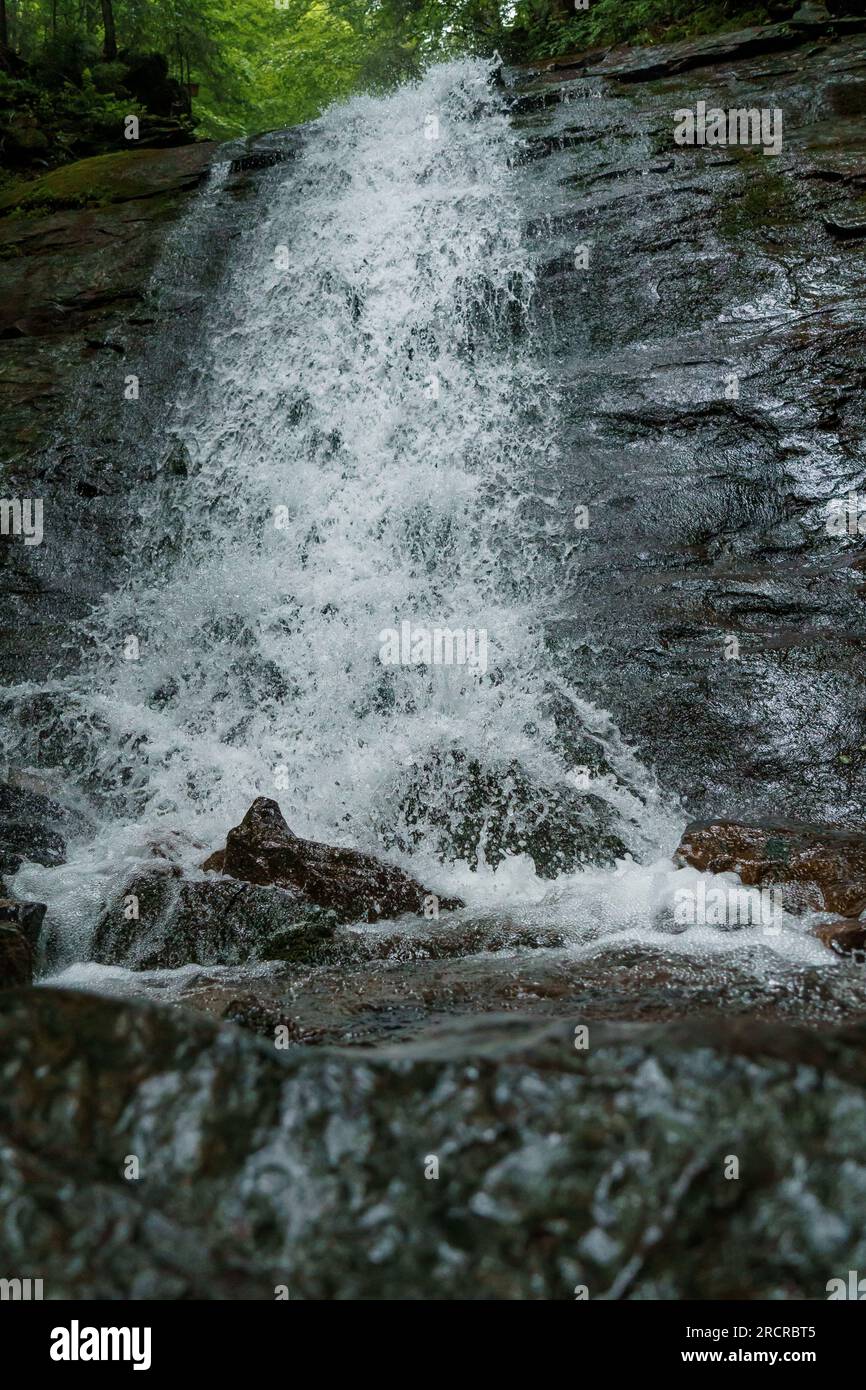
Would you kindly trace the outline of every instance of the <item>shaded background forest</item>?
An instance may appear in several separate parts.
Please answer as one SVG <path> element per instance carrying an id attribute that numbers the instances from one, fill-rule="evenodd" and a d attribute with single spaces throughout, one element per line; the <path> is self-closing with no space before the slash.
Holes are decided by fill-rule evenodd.
<path id="1" fill-rule="evenodd" d="M 0 0 L 0 165 L 18 174 L 36 174 L 64 161 L 123 147 L 123 117 L 137 113 L 142 125 L 139 147 L 179 143 L 201 136 L 221 138 L 307 121 L 328 104 L 361 89 L 378 90 L 420 72 L 429 61 L 466 52 L 497 53 L 509 61 L 525 61 L 603 45 L 670 39 L 789 16 L 798 6 L 791 0 L 584 0 L 587 10 L 576 10 L 574 0 Z"/>

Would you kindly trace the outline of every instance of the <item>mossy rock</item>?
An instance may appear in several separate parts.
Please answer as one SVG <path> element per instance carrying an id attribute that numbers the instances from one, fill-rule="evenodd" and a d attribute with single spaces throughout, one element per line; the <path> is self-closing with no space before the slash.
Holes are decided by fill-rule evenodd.
<path id="1" fill-rule="evenodd" d="M 0 216 L 12 214 L 41 215 L 62 210 L 105 207 L 112 204 L 151 197 L 193 176 L 200 177 L 201 145 L 180 148 L 136 150 L 95 156 L 57 168 L 33 180 L 19 180 L 0 190 Z M 184 157 L 191 154 L 196 158 L 188 160 Z"/>
<path id="2" fill-rule="evenodd" d="M 397 814 L 379 828 L 384 846 L 409 854 L 420 845 L 429 845 L 444 863 L 462 859 L 475 868 L 481 855 L 493 869 L 508 855 L 526 854 L 533 860 L 538 876 L 550 879 L 586 866 L 611 865 L 629 852 L 618 833 L 617 818 L 610 804 L 595 793 L 577 790 L 566 781 L 548 787 L 534 781 L 516 761 L 486 765 L 457 748 L 435 750 L 396 783 L 386 802 Z"/>
<path id="3" fill-rule="evenodd" d="M 718 214 L 718 230 L 726 240 L 737 242 L 760 236 L 765 231 L 796 224 L 801 220 L 795 194 L 790 182 L 784 175 L 766 170 L 755 158 L 733 194 L 721 207 Z"/>

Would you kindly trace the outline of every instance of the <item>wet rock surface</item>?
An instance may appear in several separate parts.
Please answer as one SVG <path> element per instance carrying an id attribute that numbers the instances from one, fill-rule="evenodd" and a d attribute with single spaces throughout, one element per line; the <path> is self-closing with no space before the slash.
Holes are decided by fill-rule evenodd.
<path id="1" fill-rule="evenodd" d="M 239 210 L 256 192 L 258 175 L 244 170 L 222 177 L 233 155 L 256 151 L 256 140 L 223 147 L 205 141 L 179 148 L 140 150 L 79 161 L 45 176 L 0 200 L 0 267 L 4 288 L 0 317 L 0 405 L 5 423 L 0 448 L 2 496 L 42 500 L 44 539 L 27 545 L 22 535 L 4 538 L 0 554 L 0 682 L 8 686 L 24 672 L 33 679 L 69 664 L 69 625 L 83 615 L 99 594 L 123 581 L 141 520 L 131 501 L 136 485 L 147 481 L 158 491 L 161 476 L 174 466 L 163 426 L 163 403 L 205 310 L 208 292 L 216 293 L 228 249 L 239 234 Z M 201 195 L 214 213 L 204 239 L 185 236 L 183 221 Z M 263 142 L 291 153 L 299 136 L 289 132 Z"/>
<path id="2" fill-rule="evenodd" d="M 0 899 L 0 989 L 18 988 L 32 984 L 41 927 L 45 912 L 45 905 L 32 902 L 23 902 L 12 899 Z"/>
<path id="3" fill-rule="evenodd" d="M 278 1285 L 295 1298 L 573 1299 L 579 1284 L 594 1298 L 824 1298 L 828 1279 L 863 1260 L 864 1197 L 862 1135 L 866 1114 L 863 1029 L 827 1031 L 697 1022 L 668 1026 L 591 1025 L 586 1049 L 576 1050 L 573 1026 L 519 1018 L 465 1021 L 414 1047 L 368 1053 L 292 1048 L 282 1052 L 238 1029 L 178 1014 L 56 991 L 37 990 L 0 997 L 2 1201 L 17 1217 L 0 1230 L 0 1256 L 9 1268 L 39 1266 L 47 1297 L 273 1299 Z M 740 1159 L 739 1181 L 724 1177 L 732 1153 Z M 139 1160 L 138 1180 L 123 1177 L 131 1154 Z"/>
<path id="4" fill-rule="evenodd" d="M 589 954 L 561 948 L 540 933 L 536 949 L 494 945 L 495 953 L 461 954 L 457 943 L 446 938 L 422 944 L 390 940 L 364 952 L 338 937 L 333 944 L 333 959 L 312 969 L 263 968 L 254 978 L 234 971 L 196 972 L 166 990 L 161 983 L 143 990 L 143 997 L 162 997 L 217 1018 L 229 1018 L 273 1040 L 275 1025 L 290 1023 L 304 1043 L 375 1046 L 390 1042 L 407 1044 L 473 1014 L 518 1013 L 550 1019 L 564 1017 L 583 1020 L 673 1023 L 682 1017 L 796 1023 L 825 1027 L 866 1016 L 866 984 L 861 967 L 793 966 L 764 951 L 754 939 L 704 960 L 666 951 L 662 945 L 605 944 Z M 859 944 L 837 927 L 832 937 L 828 926 L 820 940 L 836 952 L 857 951 Z M 820 958 L 826 954 L 816 941 L 813 954 Z"/>
<path id="5" fill-rule="evenodd" d="M 791 19 L 783 23 L 759 25 L 672 43 L 641 47 L 618 47 L 601 54 L 596 51 L 588 54 L 564 55 L 552 61 L 548 69 L 554 82 L 581 70 L 600 77 L 614 77 L 623 82 L 644 82 L 708 67 L 802 48 L 805 33 L 811 38 L 827 40 L 854 35 L 866 30 L 866 18 L 851 15 L 834 17 L 822 6 L 803 5 Z"/>
<path id="6" fill-rule="evenodd" d="M 57 865 L 65 862 L 66 846 L 64 834 L 76 825 L 76 818 L 65 808 L 44 794 L 9 784 L 0 784 L 0 874 L 13 874 L 25 859 L 47 865 Z"/>
<path id="7" fill-rule="evenodd" d="M 153 323 L 136 323 L 135 305 L 140 305 L 167 231 L 187 196 L 200 185 L 214 159 L 215 145 L 204 143 L 183 148 L 102 156 L 63 168 L 27 186 L 25 206 L 13 205 L 11 190 L 0 204 L 0 244 L 5 292 L 0 321 L 5 416 L 10 423 L 4 449 L 10 462 L 28 454 L 45 442 L 62 409 L 63 399 L 75 379 L 89 378 L 91 389 L 109 391 L 105 368 L 119 366 L 111 357 L 131 355 Z M 106 394 L 105 408 L 113 423 L 120 412 Z M 101 368 L 92 360 L 106 353 Z M 81 371 L 91 363 L 97 370 Z"/>
<path id="8" fill-rule="evenodd" d="M 595 70 L 545 71 L 519 88 L 515 119 L 525 135 L 527 196 L 549 202 L 535 229 L 545 262 L 537 315 L 560 394 L 566 470 L 558 496 L 563 517 L 587 506 L 589 527 L 573 531 L 561 614 L 548 624 L 554 640 L 575 646 L 574 680 L 594 701 L 615 712 L 620 726 L 694 817 L 779 817 L 856 825 L 862 821 L 861 778 L 866 740 L 863 667 L 862 533 L 830 533 L 831 504 L 863 491 L 864 241 L 838 239 L 825 220 L 852 226 L 863 220 L 866 132 L 862 36 L 820 36 L 789 51 L 731 58 L 681 74 L 615 73 L 614 56 Z M 768 158 L 758 146 L 682 147 L 674 142 L 674 112 L 701 100 L 709 107 L 779 109 L 783 112 L 783 152 Z M 575 247 L 590 247 L 588 269 L 575 268 Z"/>
<path id="9" fill-rule="evenodd" d="M 778 825 L 747 825 L 722 821 L 688 826 L 676 854 L 677 861 L 711 873 L 736 872 L 745 885 L 787 885 L 796 890 L 785 895 L 789 908 L 824 910 L 856 919 L 866 907 L 866 834 L 829 827 Z"/>
<path id="10" fill-rule="evenodd" d="M 866 951 L 866 925 L 861 920 L 840 919 L 819 925 L 816 929 L 816 934 L 819 939 L 840 955 L 859 953 Z"/>
<path id="11" fill-rule="evenodd" d="M 19 930 L 0 921 L 0 990 L 21 988 L 33 983 L 33 951 L 26 939 Z"/>
<path id="12" fill-rule="evenodd" d="M 441 755 L 421 768 L 395 792 L 400 813 L 397 832 L 385 836 L 385 845 L 407 853 L 420 846 L 432 846 L 443 861 L 459 859 L 477 868 L 481 844 L 485 862 L 494 868 L 509 855 L 528 854 L 538 874 L 549 879 L 586 865 L 610 865 L 627 852 L 611 807 L 600 797 L 567 785 L 555 788 L 535 786 L 518 765 L 483 768 L 478 761 L 453 752 Z M 574 756 L 590 758 L 596 772 L 609 772 L 595 747 L 574 749 Z M 436 793 L 445 790 L 445 803 Z"/>
<path id="13" fill-rule="evenodd" d="M 277 803 L 267 798 L 257 798 L 239 826 L 228 832 L 225 850 L 218 851 L 204 862 L 202 868 L 256 884 L 271 885 L 301 896 L 318 907 L 332 911 L 340 921 L 376 921 L 409 912 L 422 914 L 429 903 L 447 911 L 463 905 L 457 899 L 437 897 L 400 869 L 354 850 L 338 848 L 297 838 L 287 826 Z"/>
<path id="14" fill-rule="evenodd" d="M 122 886 L 98 921 L 91 949 L 94 962 L 140 970 L 175 969 L 189 964 L 232 965 L 263 959 L 311 960 L 333 933 L 335 916 L 319 909 L 305 896 L 284 889 L 243 882 L 187 880 L 176 865 L 164 864 L 140 873 Z"/>

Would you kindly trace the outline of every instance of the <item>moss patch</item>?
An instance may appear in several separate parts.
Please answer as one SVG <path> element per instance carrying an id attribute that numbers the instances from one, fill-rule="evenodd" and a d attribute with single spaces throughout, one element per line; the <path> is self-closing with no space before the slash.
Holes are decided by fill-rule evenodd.
<path id="1" fill-rule="evenodd" d="M 68 209 L 99 208 L 114 203 L 153 196 L 177 181 L 177 173 L 183 173 L 183 151 L 157 149 L 106 154 L 78 161 L 54 170 L 34 180 L 20 180 L 0 190 L 0 217 L 12 214 L 37 215 Z M 173 156 L 171 174 L 167 174 L 166 155 Z"/>
<path id="2" fill-rule="evenodd" d="M 751 167 L 746 169 L 734 192 L 719 210 L 717 225 L 720 235 L 728 240 L 737 241 L 743 238 L 752 238 L 764 231 L 790 224 L 798 220 L 797 203 L 789 180 L 783 176 L 764 169 L 761 164 L 750 160 Z"/>

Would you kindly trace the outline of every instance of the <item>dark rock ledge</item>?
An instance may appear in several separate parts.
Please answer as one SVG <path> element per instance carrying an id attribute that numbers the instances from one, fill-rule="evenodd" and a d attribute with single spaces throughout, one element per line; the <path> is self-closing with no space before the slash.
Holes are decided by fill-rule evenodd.
<path id="1" fill-rule="evenodd" d="M 641 47 L 622 46 L 611 49 L 564 55 L 551 60 L 543 68 L 557 81 L 567 80 L 570 73 L 610 78 L 623 82 L 643 82 L 743 59 L 784 52 L 821 39 L 831 40 L 866 31 L 866 16 L 832 18 L 828 15 L 825 20 L 795 19 L 783 23 L 759 25 L 672 43 Z"/>
<path id="2" fill-rule="evenodd" d="M 0 555 L 0 684 L 12 684 L 24 670 L 35 681 L 69 661 L 69 626 L 127 575 L 129 529 L 136 524 L 133 500 L 139 487 L 153 484 L 170 464 L 171 446 L 164 407 L 212 297 L 217 296 L 229 249 L 240 234 L 247 203 L 277 158 L 291 158 L 299 143 L 299 132 L 283 132 L 222 146 L 207 141 L 176 148 L 138 150 L 89 158 L 6 190 L 0 198 L 0 410 L 4 425 L 0 446 L 0 489 L 4 496 L 38 497 L 44 500 L 45 540 L 40 546 L 3 545 Z M 139 378 L 139 398 L 133 401 L 124 395 L 128 375 Z"/>

